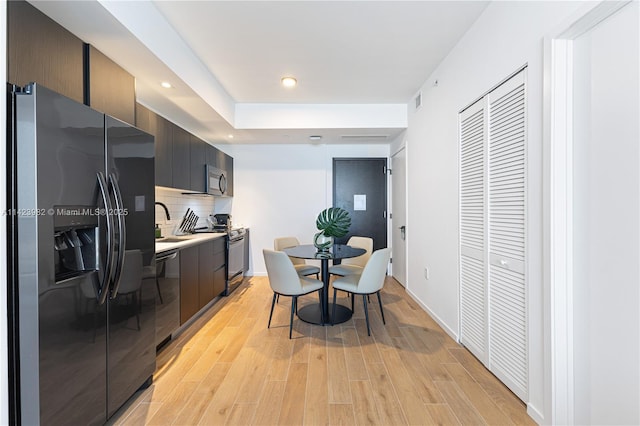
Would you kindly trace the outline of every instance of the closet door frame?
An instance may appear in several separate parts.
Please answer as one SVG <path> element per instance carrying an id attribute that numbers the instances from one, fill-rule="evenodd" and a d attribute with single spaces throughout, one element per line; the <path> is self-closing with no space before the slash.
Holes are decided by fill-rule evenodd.
<path id="1" fill-rule="evenodd" d="M 602 2 L 594 6 L 586 6 L 544 40 L 543 160 L 543 292 L 544 316 L 545 352 L 544 378 L 545 410 L 544 417 L 549 424 L 574 424 L 574 342 L 573 319 L 574 313 L 573 290 L 573 210 L 571 201 L 573 197 L 573 117 L 573 90 L 572 47 L 575 40 L 626 5 L 628 1 Z"/>

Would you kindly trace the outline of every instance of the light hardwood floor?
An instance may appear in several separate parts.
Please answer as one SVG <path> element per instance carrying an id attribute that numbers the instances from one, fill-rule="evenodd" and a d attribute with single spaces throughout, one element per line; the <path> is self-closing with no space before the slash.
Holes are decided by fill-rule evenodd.
<path id="1" fill-rule="evenodd" d="M 465 349 L 456 343 L 410 298 L 396 281 L 388 277 L 382 295 L 386 326 L 382 322 L 375 297 L 370 302 L 371 338 L 367 334 L 361 298 L 356 298 L 355 313 L 352 319 L 340 325 L 323 327 L 306 324 L 294 317 L 293 339 L 288 339 L 290 298 L 281 297 L 275 309 L 271 329 L 266 328 L 272 294 L 266 277 L 252 277 L 229 297 L 222 299 L 183 333 L 160 352 L 153 385 L 133 398 L 109 423 L 117 425 L 292 425 L 315 424 L 347 425 L 366 424 L 390 425 L 465 424 L 536 424 L 527 416 L 525 405 L 491 374 Z M 300 300 L 298 304 L 317 303 L 317 294 Z M 340 303 L 350 306 L 344 292 Z"/>

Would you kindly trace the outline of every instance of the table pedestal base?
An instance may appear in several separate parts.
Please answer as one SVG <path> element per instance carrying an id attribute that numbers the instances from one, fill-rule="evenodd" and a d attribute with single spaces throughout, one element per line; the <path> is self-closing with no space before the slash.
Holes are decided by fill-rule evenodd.
<path id="1" fill-rule="evenodd" d="M 320 304 L 310 304 L 298 309 L 298 317 L 305 322 L 318 325 L 329 325 L 332 323 L 331 316 L 333 305 L 329 303 L 329 315 L 325 317 L 325 323 L 323 324 L 321 320 L 320 308 Z M 348 308 L 337 303 L 336 308 L 336 314 L 333 323 L 338 324 L 348 321 L 352 316 L 352 311 Z"/>

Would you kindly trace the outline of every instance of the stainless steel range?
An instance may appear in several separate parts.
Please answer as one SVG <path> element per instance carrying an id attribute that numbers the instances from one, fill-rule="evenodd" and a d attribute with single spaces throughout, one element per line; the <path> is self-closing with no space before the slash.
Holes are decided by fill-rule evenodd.
<path id="1" fill-rule="evenodd" d="M 244 274 L 244 270 L 245 242 L 246 230 L 243 228 L 231 228 L 227 234 L 227 282 L 224 295 L 227 296 L 243 282 Z"/>

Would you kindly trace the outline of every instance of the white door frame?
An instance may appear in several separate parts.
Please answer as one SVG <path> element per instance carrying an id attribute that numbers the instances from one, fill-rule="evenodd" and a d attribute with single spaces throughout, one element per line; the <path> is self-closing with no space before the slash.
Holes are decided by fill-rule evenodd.
<path id="1" fill-rule="evenodd" d="M 549 213 L 543 215 L 543 281 L 545 344 L 547 348 L 545 358 L 545 420 L 551 424 L 574 424 L 573 315 L 573 211 L 572 207 L 573 191 L 573 153 L 572 149 L 573 129 L 572 89 L 573 85 L 572 53 L 573 41 L 588 31 L 628 3 L 624 1 L 616 2 L 603 1 L 595 6 L 588 6 L 555 33 L 545 38 L 545 54 L 543 141 L 543 211 Z"/>
<path id="2" fill-rule="evenodd" d="M 392 250 L 395 249 L 393 242 L 393 237 L 397 221 L 395 206 L 393 203 L 394 198 L 393 187 L 394 186 L 393 179 L 396 179 L 393 175 L 393 165 L 394 157 L 401 152 L 404 151 L 405 159 L 404 163 L 405 171 L 405 178 L 403 183 L 404 187 L 404 217 L 402 221 L 406 227 L 407 217 L 408 195 L 406 174 L 407 163 L 406 159 L 407 150 L 406 143 L 401 146 L 401 147 L 391 154 L 389 165 L 392 171 L 391 177 L 389 201 L 391 205 L 391 210 L 392 216 L 390 224 L 389 239 Z M 400 283 L 406 290 L 407 286 L 408 275 L 407 277 L 408 265 L 407 245 L 408 236 L 405 230 L 404 249 L 404 282 Z M 394 259 L 394 263 L 391 264 L 391 273 L 395 278 L 393 264 L 397 264 L 397 260 Z"/>

